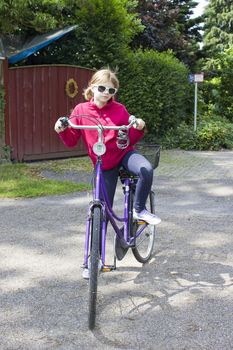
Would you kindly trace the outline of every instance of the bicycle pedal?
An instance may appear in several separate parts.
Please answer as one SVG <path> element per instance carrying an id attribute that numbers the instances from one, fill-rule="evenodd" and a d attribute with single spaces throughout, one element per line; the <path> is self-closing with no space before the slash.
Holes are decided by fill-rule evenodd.
<path id="1" fill-rule="evenodd" d="M 114 265 L 104 265 L 102 268 L 102 272 L 109 272 L 117 269 L 116 268 Z"/>
<path id="2" fill-rule="evenodd" d="M 143 225 L 147 223 L 146 222 L 141 220 L 137 220 L 137 224 L 139 225 Z"/>

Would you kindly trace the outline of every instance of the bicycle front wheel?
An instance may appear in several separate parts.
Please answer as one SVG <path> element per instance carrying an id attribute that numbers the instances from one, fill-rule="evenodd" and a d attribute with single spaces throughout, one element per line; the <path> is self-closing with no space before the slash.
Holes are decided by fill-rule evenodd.
<path id="1" fill-rule="evenodd" d="M 101 211 L 100 207 L 94 207 L 92 215 L 91 232 L 91 242 L 90 257 L 90 261 L 89 274 L 90 272 L 89 281 L 89 306 L 88 321 L 89 329 L 93 329 L 95 327 L 96 311 L 97 294 L 98 276 L 98 268 L 100 256 L 100 248 L 99 250 L 100 245 L 101 223 Z"/>
<path id="2" fill-rule="evenodd" d="M 136 238 L 135 247 L 132 248 L 132 251 L 137 261 L 141 263 L 144 263 L 148 262 L 151 258 L 154 246 L 156 230 L 154 225 L 150 225 L 148 224 L 141 234 Z M 151 191 L 147 201 L 146 206 L 147 210 L 154 214 L 155 212 L 154 197 L 155 195 L 153 191 Z M 140 225 L 136 222 L 134 224 L 134 230 L 138 229 Z"/>

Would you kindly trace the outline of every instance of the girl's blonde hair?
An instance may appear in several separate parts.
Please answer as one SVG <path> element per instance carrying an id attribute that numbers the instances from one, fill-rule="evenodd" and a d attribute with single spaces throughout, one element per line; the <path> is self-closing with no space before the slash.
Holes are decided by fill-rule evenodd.
<path id="1" fill-rule="evenodd" d="M 109 82 L 111 82 L 116 89 L 120 88 L 119 87 L 119 81 L 117 77 L 116 78 L 116 73 L 109 69 L 110 68 L 106 68 L 98 71 L 94 74 L 88 84 L 88 86 L 84 91 L 84 96 L 86 100 L 91 100 L 92 96 L 93 98 L 92 86 L 94 85 L 98 85 L 103 84 Z"/>

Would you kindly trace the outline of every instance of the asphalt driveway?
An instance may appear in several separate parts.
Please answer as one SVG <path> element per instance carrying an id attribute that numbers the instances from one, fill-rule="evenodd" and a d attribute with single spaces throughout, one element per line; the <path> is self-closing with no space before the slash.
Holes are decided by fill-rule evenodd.
<path id="1" fill-rule="evenodd" d="M 83 254 L 86 208 L 91 198 L 89 193 L 85 193 L 29 199 L 0 199 L 0 268 L 1 272 L 0 317 L 0 350 L 75 350 L 80 349 L 115 350 L 232 350 L 233 338 L 233 180 L 233 152 L 193 152 L 171 151 L 171 155 L 176 159 L 176 166 L 164 165 L 162 159 L 154 180 L 157 198 L 157 210 L 163 221 L 157 230 L 157 242 L 152 260 L 144 266 L 136 262 L 130 251 L 124 260 L 118 263 L 118 269 L 114 272 L 101 274 L 99 281 L 99 293 L 97 327 L 92 333 L 87 327 L 87 282 L 81 278 Z M 115 198 L 118 204 L 121 193 L 120 187 Z M 109 260 L 111 257 L 111 239 L 109 239 Z"/>

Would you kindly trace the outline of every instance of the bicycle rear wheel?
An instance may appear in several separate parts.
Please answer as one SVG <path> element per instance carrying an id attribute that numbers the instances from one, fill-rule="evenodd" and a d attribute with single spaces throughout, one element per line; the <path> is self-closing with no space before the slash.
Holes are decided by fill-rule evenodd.
<path id="1" fill-rule="evenodd" d="M 148 224 L 147 226 L 140 235 L 136 238 L 135 247 L 132 248 L 132 251 L 137 261 L 141 263 L 145 263 L 149 261 L 151 257 L 153 251 L 155 239 L 156 229 L 154 225 L 150 225 Z M 155 195 L 153 191 L 151 191 L 149 196 L 147 202 L 146 206 L 147 210 L 154 214 L 155 212 L 154 197 Z M 136 222 L 134 224 L 134 232 L 138 229 L 140 225 Z"/>
<path id="2" fill-rule="evenodd" d="M 98 278 L 98 268 L 100 256 L 100 248 L 99 250 L 100 245 L 101 225 L 101 209 L 98 207 L 94 207 L 92 215 L 91 232 L 91 238 L 90 261 L 90 265 L 89 269 L 90 274 L 89 281 L 89 306 L 88 321 L 89 329 L 93 329 L 95 327 L 96 311 L 97 292 Z"/>

